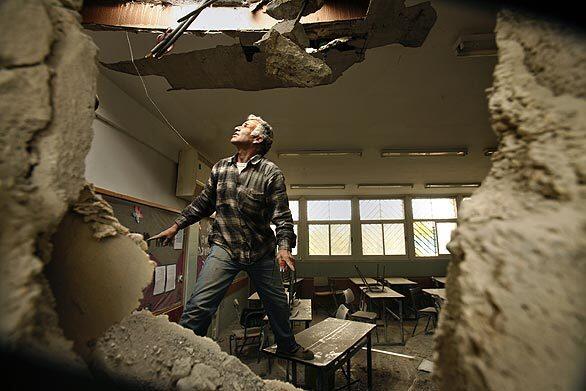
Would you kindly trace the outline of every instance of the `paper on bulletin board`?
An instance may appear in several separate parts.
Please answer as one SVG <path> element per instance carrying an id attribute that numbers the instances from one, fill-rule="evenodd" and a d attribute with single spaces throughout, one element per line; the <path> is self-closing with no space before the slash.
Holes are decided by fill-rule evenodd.
<path id="1" fill-rule="evenodd" d="M 175 235 L 173 248 L 176 250 L 178 250 L 182 249 L 184 234 L 184 230 L 182 229 L 178 231 L 176 235 Z"/>
<path id="2" fill-rule="evenodd" d="M 171 291 L 175 289 L 176 273 L 176 265 L 174 264 L 172 265 L 167 265 L 166 268 L 166 279 L 165 292 L 167 292 Z"/>
<path id="3" fill-rule="evenodd" d="M 154 287 L 153 291 L 153 295 L 162 294 L 165 290 L 165 277 L 166 267 L 164 266 L 159 266 L 155 268 Z"/>

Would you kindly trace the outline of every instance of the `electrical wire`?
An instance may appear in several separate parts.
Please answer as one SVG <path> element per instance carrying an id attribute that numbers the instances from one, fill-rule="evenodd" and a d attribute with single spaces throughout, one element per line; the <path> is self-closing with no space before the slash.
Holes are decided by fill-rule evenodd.
<path id="1" fill-rule="evenodd" d="M 132 46 L 129 37 L 128 33 L 129 32 L 125 31 L 131 58 L 131 61 L 140 79 L 144 89 L 146 95 L 149 100 L 158 112 L 162 117 L 166 123 L 174 132 L 186 145 L 191 146 L 186 140 L 180 133 L 170 122 L 160 109 L 153 99 L 151 97 L 145 82 L 137 66 L 136 67 Z"/>

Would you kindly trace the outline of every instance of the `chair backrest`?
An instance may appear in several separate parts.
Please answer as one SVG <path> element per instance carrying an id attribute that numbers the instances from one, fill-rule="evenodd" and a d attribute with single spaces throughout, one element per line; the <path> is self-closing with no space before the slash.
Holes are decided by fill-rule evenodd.
<path id="1" fill-rule="evenodd" d="M 244 328 L 253 327 L 259 327 L 263 326 L 263 319 L 266 314 L 264 310 L 258 309 L 245 308 L 242 312 L 240 318 L 240 323 Z"/>
<path id="2" fill-rule="evenodd" d="M 350 304 L 354 302 L 355 297 L 353 292 L 351 288 L 347 288 L 347 289 L 343 291 L 343 292 L 345 299 L 345 304 Z"/>
<path id="3" fill-rule="evenodd" d="M 419 310 L 429 306 L 433 305 L 430 298 L 423 292 L 421 287 L 414 287 L 409 289 L 410 297 L 412 306 L 415 310 Z"/>
<path id="4" fill-rule="evenodd" d="M 313 285 L 316 286 L 322 287 L 327 286 L 329 287 L 329 281 L 328 277 L 314 277 L 313 280 Z"/>
<path id="5" fill-rule="evenodd" d="M 348 307 L 346 307 L 343 303 L 342 305 L 341 303 L 336 312 L 335 317 L 339 319 L 346 319 L 349 311 Z"/>

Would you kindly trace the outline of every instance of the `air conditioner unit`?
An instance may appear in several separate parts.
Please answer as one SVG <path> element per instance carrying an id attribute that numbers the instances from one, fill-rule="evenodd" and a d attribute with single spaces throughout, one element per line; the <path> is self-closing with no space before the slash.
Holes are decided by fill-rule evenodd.
<path id="1" fill-rule="evenodd" d="M 202 191 L 211 173 L 211 168 L 206 159 L 202 157 L 198 151 L 192 148 L 188 148 L 180 151 L 177 177 L 176 196 L 190 201 Z"/>

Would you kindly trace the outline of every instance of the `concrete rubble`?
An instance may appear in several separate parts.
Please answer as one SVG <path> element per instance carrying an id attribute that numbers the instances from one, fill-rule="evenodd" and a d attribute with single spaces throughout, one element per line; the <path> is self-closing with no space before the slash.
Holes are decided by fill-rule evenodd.
<path id="1" fill-rule="evenodd" d="M 242 90 L 258 90 L 287 87 L 311 87 L 333 83 L 349 67 L 364 60 L 366 49 L 396 43 L 410 47 L 418 47 L 422 45 L 435 22 L 437 15 L 430 2 L 423 2 L 406 8 L 403 1 L 391 1 L 371 0 L 364 18 L 330 23 L 315 23 L 307 26 L 294 21 L 303 4 L 303 0 L 274 0 L 267 5 L 267 13 L 281 21 L 275 23 L 268 31 L 227 31 L 231 36 L 240 37 L 240 44 L 181 53 L 171 53 L 160 59 L 140 58 L 135 61 L 136 67 L 129 61 L 102 64 L 108 69 L 135 75 L 139 74 L 163 76 L 168 82 L 171 90 L 186 89 L 231 88 Z M 304 14 L 318 11 L 324 1 L 309 1 Z M 100 30 L 118 27 L 99 25 Z"/>
<path id="2" fill-rule="evenodd" d="M 323 6 L 325 0 L 272 0 L 267 4 L 266 11 L 267 14 L 276 19 L 285 20 L 295 19 L 303 9 L 302 16 L 305 16 L 315 12 Z"/>
<path id="3" fill-rule="evenodd" d="M 499 149 L 493 156 L 493 167 L 482 185 L 461 208 L 458 227 L 448 248 L 455 256 L 450 265 L 447 286 L 448 303 L 442 314 L 436 341 L 436 371 L 443 390 L 564 390 L 581 389 L 584 383 L 584 352 L 586 348 L 586 286 L 583 280 L 586 273 L 586 119 L 586 57 L 585 36 L 555 23 L 510 11 L 499 13 L 496 30 L 500 61 L 494 70 L 494 86 L 488 90 L 491 121 L 500 141 Z"/>
<path id="4" fill-rule="evenodd" d="M 258 391 L 265 390 L 281 391 L 296 390 L 292 385 L 278 381 L 264 381 L 251 371 L 252 370 L 235 357 L 223 352 L 213 340 L 195 335 L 192 331 L 170 322 L 166 316 L 153 316 L 149 311 L 141 311 L 128 316 L 121 322 L 110 328 L 97 342 L 90 361 L 90 368 L 95 375 L 113 382 L 121 382 L 143 389 L 170 390 L 170 389 L 185 390 L 212 391 L 217 389 Z"/>

